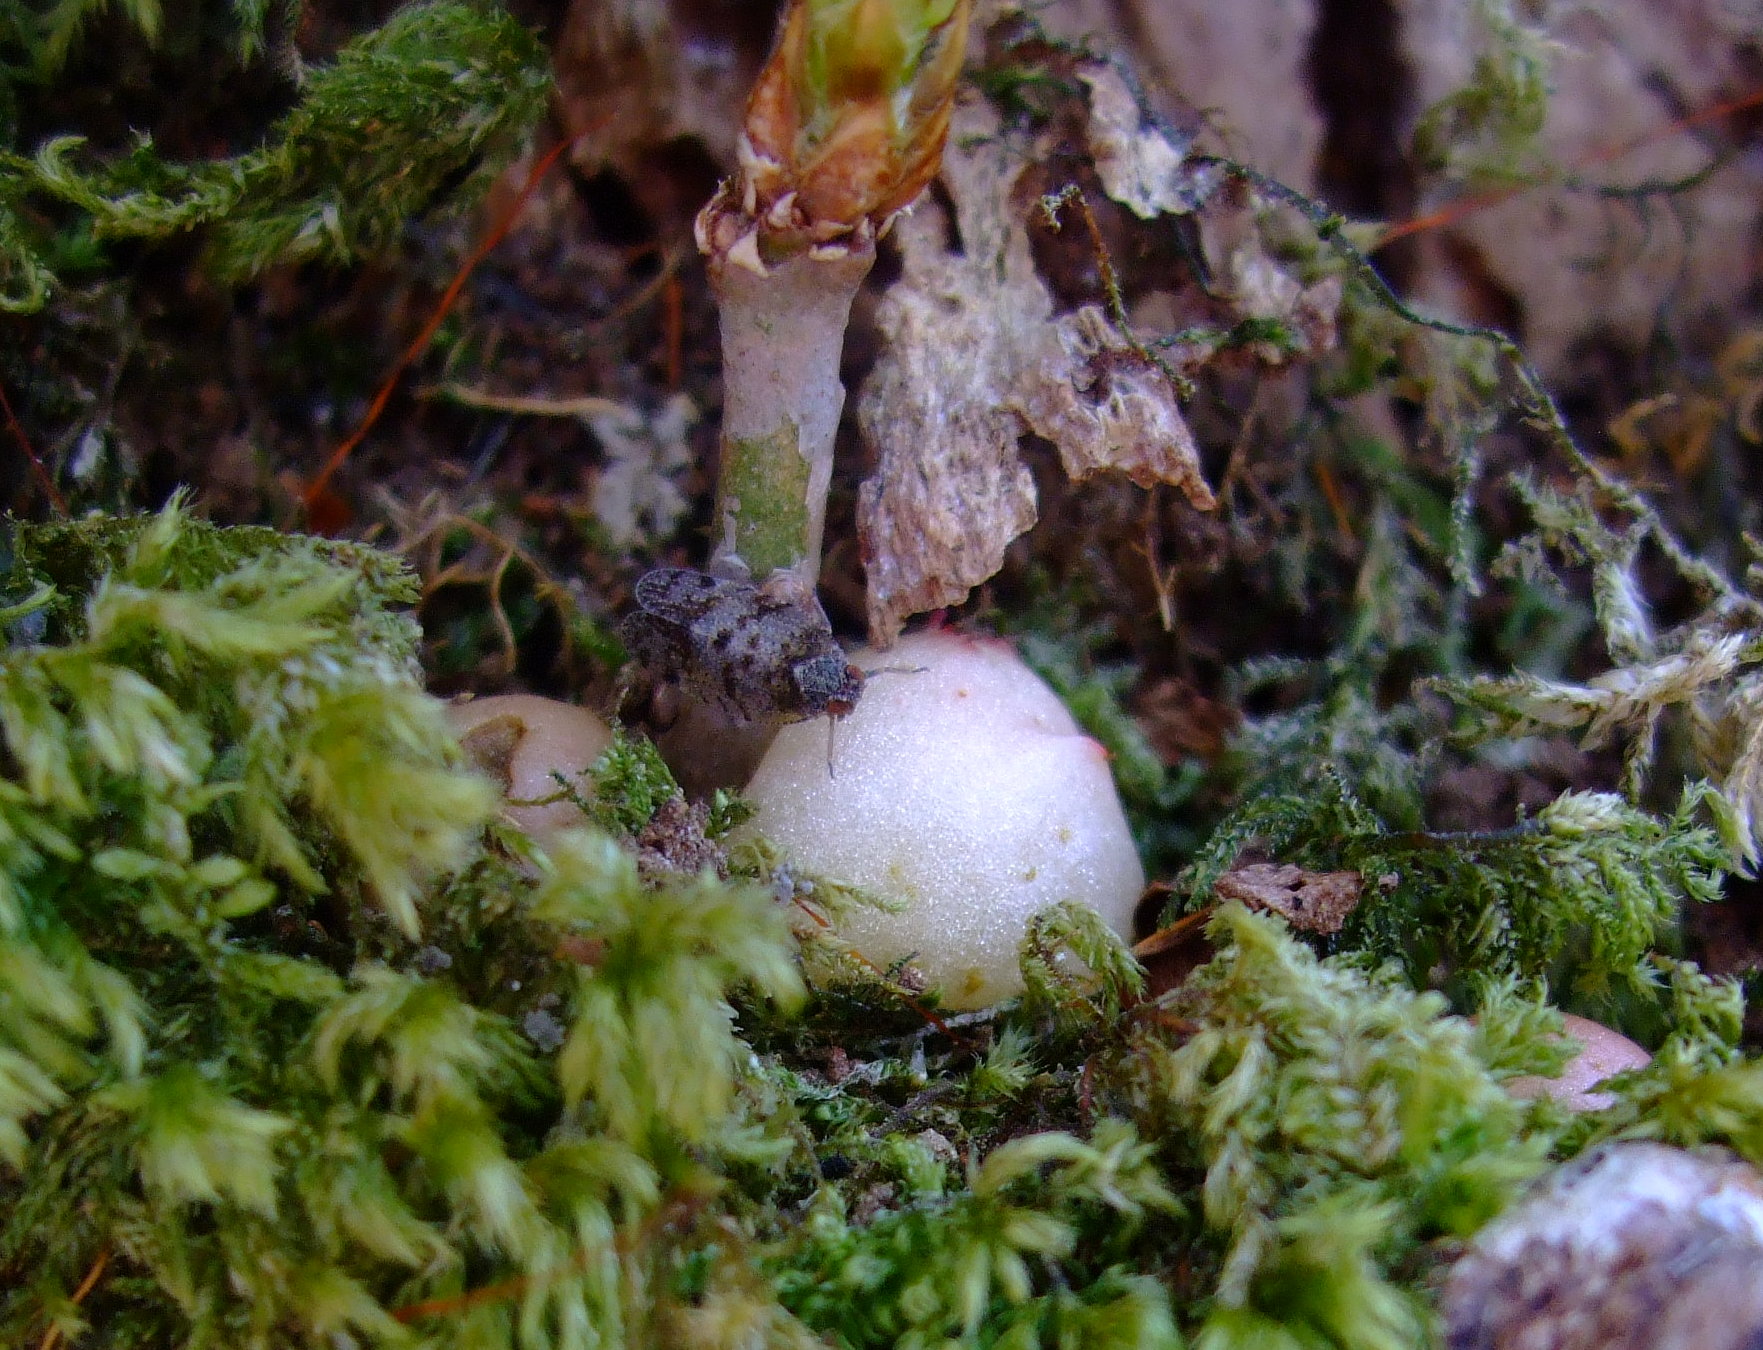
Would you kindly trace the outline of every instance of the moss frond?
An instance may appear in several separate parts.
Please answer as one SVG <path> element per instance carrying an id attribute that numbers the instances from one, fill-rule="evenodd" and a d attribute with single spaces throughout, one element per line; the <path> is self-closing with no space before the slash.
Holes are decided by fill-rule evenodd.
<path id="1" fill-rule="evenodd" d="M 643 889 L 631 857 L 605 836 L 567 836 L 551 854 L 555 870 L 535 899 L 533 915 L 604 951 L 577 979 L 573 1000 L 573 1024 L 558 1064 L 566 1100 L 573 1104 L 591 1098 L 616 1136 L 630 1138 L 660 1120 L 689 1140 L 700 1140 L 725 1113 L 744 1052 L 730 1030 L 724 990 L 731 984 L 747 981 L 772 998 L 795 1002 L 803 992 L 792 960 L 785 913 L 762 890 L 724 886 L 703 877 L 657 893 Z"/>
<path id="2" fill-rule="evenodd" d="M 1044 1013 L 1071 1029 L 1111 1023 L 1144 986 L 1144 973 L 1123 942 L 1094 911 L 1083 905 L 1066 902 L 1049 907 L 1032 916 L 1021 944 L 1020 963 L 1025 988 L 1024 1007 L 1029 1013 Z"/>
<path id="3" fill-rule="evenodd" d="M 1320 961 L 1277 922 L 1232 905 L 1221 909 L 1210 930 L 1220 954 L 1159 1004 L 1156 1015 L 1104 1076 L 1117 1106 L 1162 1146 L 1166 1167 L 1199 1170 L 1205 1237 L 1217 1255 L 1216 1291 L 1198 1342 L 1218 1346 L 1326 1343 L 1380 1350 L 1421 1340 L 1427 1318 L 1396 1272 L 1423 1242 L 1473 1232 L 1546 1162 L 1548 1135 L 1527 1132 L 1525 1109 L 1501 1089 L 1469 1022 L 1446 1016 L 1442 997 Z"/>
<path id="4" fill-rule="evenodd" d="M 1709 790 L 1692 786 L 1671 816 L 1657 817 L 1610 793 L 1568 793 L 1509 829 L 1481 833 L 1443 834 L 1389 828 L 1333 773 L 1321 772 L 1305 792 L 1257 799 L 1239 808 L 1219 828 L 1183 879 L 1189 910 L 1205 904 L 1213 884 L 1246 846 L 1316 871 L 1356 870 L 1370 883 L 1339 942 L 1371 961 L 1398 959 L 1417 985 L 1466 977 L 1555 981 L 1596 1004 L 1621 988 L 1644 992 L 1654 987 L 1646 956 L 1674 927 L 1681 905 L 1716 900 L 1727 856 L 1712 828 L 1702 823 Z"/>
<path id="5" fill-rule="evenodd" d="M 1469 81 L 1424 110 L 1412 134 L 1415 159 L 1424 169 L 1474 181 L 1480 179 L 1509 180 L 1518 174 L 1545 122 L 1555 45 L 1541 28 L 1524 20 L 1524 8 L 1510 0 L 1475 0 L 1469 8 L 1475 55 Z"/>
<path id="6" fill-rule="evenodd" d="M 549 81 L 541 49 L 526 30 L 495 8 L 443 1 L 405 6 L 379 29 L 347 45 L 332 63 L 307 72 L 297 105 L 271 130 L 263 147 L 230 159 L 191 164 L 168 161 L 144 138 L 128 154 L 99 163 L 81 163 L 82 138 L 62 135 L 46 141 L 32 158 L 0 154 L 0 281 L 9 309 L 38 308 L 52 283 L 46 249 L 24 234 L 17 207 L 34 194 L 77 209 L 99 239 L 161 239 L 199 228 L 210 230 L 212 263 L 224 277 L 243 278 L 276 263 L 307 261 L 341 264 L 395 245 L 410 217 L 471 198 L 514 153 L 541 109 Z M 64 45 L 93 7 L 82 0 L 65 0 L 56 9 Z M 136 22 L 148 35 L 158 4 L 131 0 Z M 246 45 L 253 30 L 246 12 Z"/>
<path id="7" fill-rule="evenodd" d="M 558 845 L 544 874 L 492 852 L 492 791 L 462 767 L 437 705 L 416 684 L 406 575 L 368 549 L 202 525 L 174 507 L 154 518 L 15 528 L 11 593 L 38 596 L 45 641 L 0 652 L 0 898 L 0 1341 L 37 1340 L 46 1317 L 120 1348 L 423 1344 L 433 1318 L 461 1320 L 478 1344 L 553 1350 L 626 1328 L 634 1344 L 670 1297 L 673 1244 L 696 1245 L 689 1216 L 716 1193 L 722 1170 L 791 1153 L 787 1110 L 759 1114 L 751 1052 L 736 1035 L 728 997 L 738 988 L 790 1002 L 801 990 L 783 912 L 766 893 L 701 877 L 647 891 L 610 838 L 581 834 Z M 70 1296 L 101 1255 L 112 1272 L 77 1310 Z M 459 953 L 412 941 L 418 922 Z M 519 947 L 530 996 L 502 959 Z"/>
<path id="8" fill-rule="evenodd" d="M 640 833 L 663 804 L 681 794 L 677 783 L 652 741 L 629 735 L 615 725 L 613 742 L 591 769 L 593 792 L 589 813 L 596 823 L 613 832 L 633 837 Z"/>
<path id="9" fill-rule="evenodd" d="M 997 1148 L 974 1173 L 970 1191 L 941 1204 L 890 1212 L 863 1229 L 849 1226 L 833 1204 L 821 1204 L 775 1271 L 780 1300 L 809 1328 L 846 1346 L 1037 1345 L 1063 1328 L 1082 1345 L 1176 1346 L 1180 1343 L 1165 1291 L 1111 1262 L 1155 1216 L 1170 1213 L 1175 1203 L 1151 1163 L 1151 1150 L 1121 1121 L 1103 1122 L 1090 1142 L 1056 1132 L 1031 1136 Z"/>

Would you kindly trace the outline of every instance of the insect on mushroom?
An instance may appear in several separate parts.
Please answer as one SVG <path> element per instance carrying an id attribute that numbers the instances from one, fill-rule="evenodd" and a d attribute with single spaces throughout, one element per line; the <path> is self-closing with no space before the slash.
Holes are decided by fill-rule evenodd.
<path id="1" fill-rule="evenodd" d="M 689 569 L 663 568 L 642 575 L 634 587 L 635 607 L 622 623 L 620 632 L 633 658 L 654 675 L 672 679 L 737 722 L 802 721 L 824 716 L 835 720 L 851 713 L 862 693 L 866 674 L 847 660 L 817 599 L 786 585 L 757 585 Z"/>

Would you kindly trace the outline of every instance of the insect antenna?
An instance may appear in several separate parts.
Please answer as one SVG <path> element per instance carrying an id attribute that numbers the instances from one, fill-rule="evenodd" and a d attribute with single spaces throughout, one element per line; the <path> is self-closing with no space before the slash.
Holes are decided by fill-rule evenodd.
<path id="1" fill-rule="evenodd" d="M 881 674 L 906 674 L 927 673 L 929 667 L 919 666 L 885 666 L 862 671 L 866 680 Z"/>

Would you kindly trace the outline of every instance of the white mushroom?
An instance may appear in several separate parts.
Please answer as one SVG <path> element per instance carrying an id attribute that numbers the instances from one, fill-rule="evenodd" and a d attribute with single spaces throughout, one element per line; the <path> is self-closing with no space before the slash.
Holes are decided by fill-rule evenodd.
<path id="1" fill-rule="evenodd" d="M 447 713 L 471 760 L 498 783 L 507 799 L 506 814 L 527 833 L 541 839 L 558 831 L 585 823 L 581 809 L 565 795 L 556 775 L 561 775 L 582 796 L 592 795 L 587 771 L 612 743 L 612 733 L 602 718 L 585 708 L 534 695 L 514 694 L 473 699 L 448 706 Z"/>
<path id="2" fill-rule="evenodd" d="M 826 722 L 795 723 L 780 732 L 745 791 L 757 813 L 747 828 L 774 841 L 798 867 L 902 903 L 899 913 L 861 910 L 840 932 L 867 959 L 883 966 L 907 958 L 955 1008 L 980 1007 L 1021 991 L 1018 947 L 1032 914 L 1059 901 L 1081 901 L 1125 938 L 1145 881 L 1101 745 L 1084 735 L 1056 695 L 1002 642 L 946 633 L 911 635 L 887 653 L 855 652 L 858 666 L 909 668 L 872 676 L 855 711 L 837 725 L 830 769 Z"/>

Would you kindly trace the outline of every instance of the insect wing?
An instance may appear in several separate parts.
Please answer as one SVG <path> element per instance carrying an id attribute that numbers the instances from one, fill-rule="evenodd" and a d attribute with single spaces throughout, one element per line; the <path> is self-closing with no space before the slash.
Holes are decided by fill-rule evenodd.
<path id="1" fill-rule="evenodd" d="M 636 606 L 623 625 L 628 647 L 637 659 L 657 673 L 674 679 L 700 697 L 718 704 L 736 721 L 751 721 L 764 710 L 754 708 L 743 687 L 749 680 L 731 659 L 731 650 L 752 627 L 758 599 L 754 586 L 689 569 L 662 568 L 640 576 L 632 591 Z"/>
<path id="2" fill-rule="evenodd" d="M 721 706 L 735 720 L 798 719 L 848 712 L 861 690 L 861 673 L 848 666 L 818 603 L 768 594 L 764 588 L 688 569 L 662 568 L 639 577 L 633 591 L 636 607 L 621 626 L 629 649 L 639 662 L 676 680 L 700 696 Z"/>
<path id="3" fill-rule="evenodd" d="M 687 569 L 665 568 L 652 570 L 639 578 L 634 587 L 634 599 L 639 611 L 650 619 L 688 629 L 720 605 L 726 605 L 729 591 L 740 589 L 739 584 L 722 580 L 705 573 Z"/>

